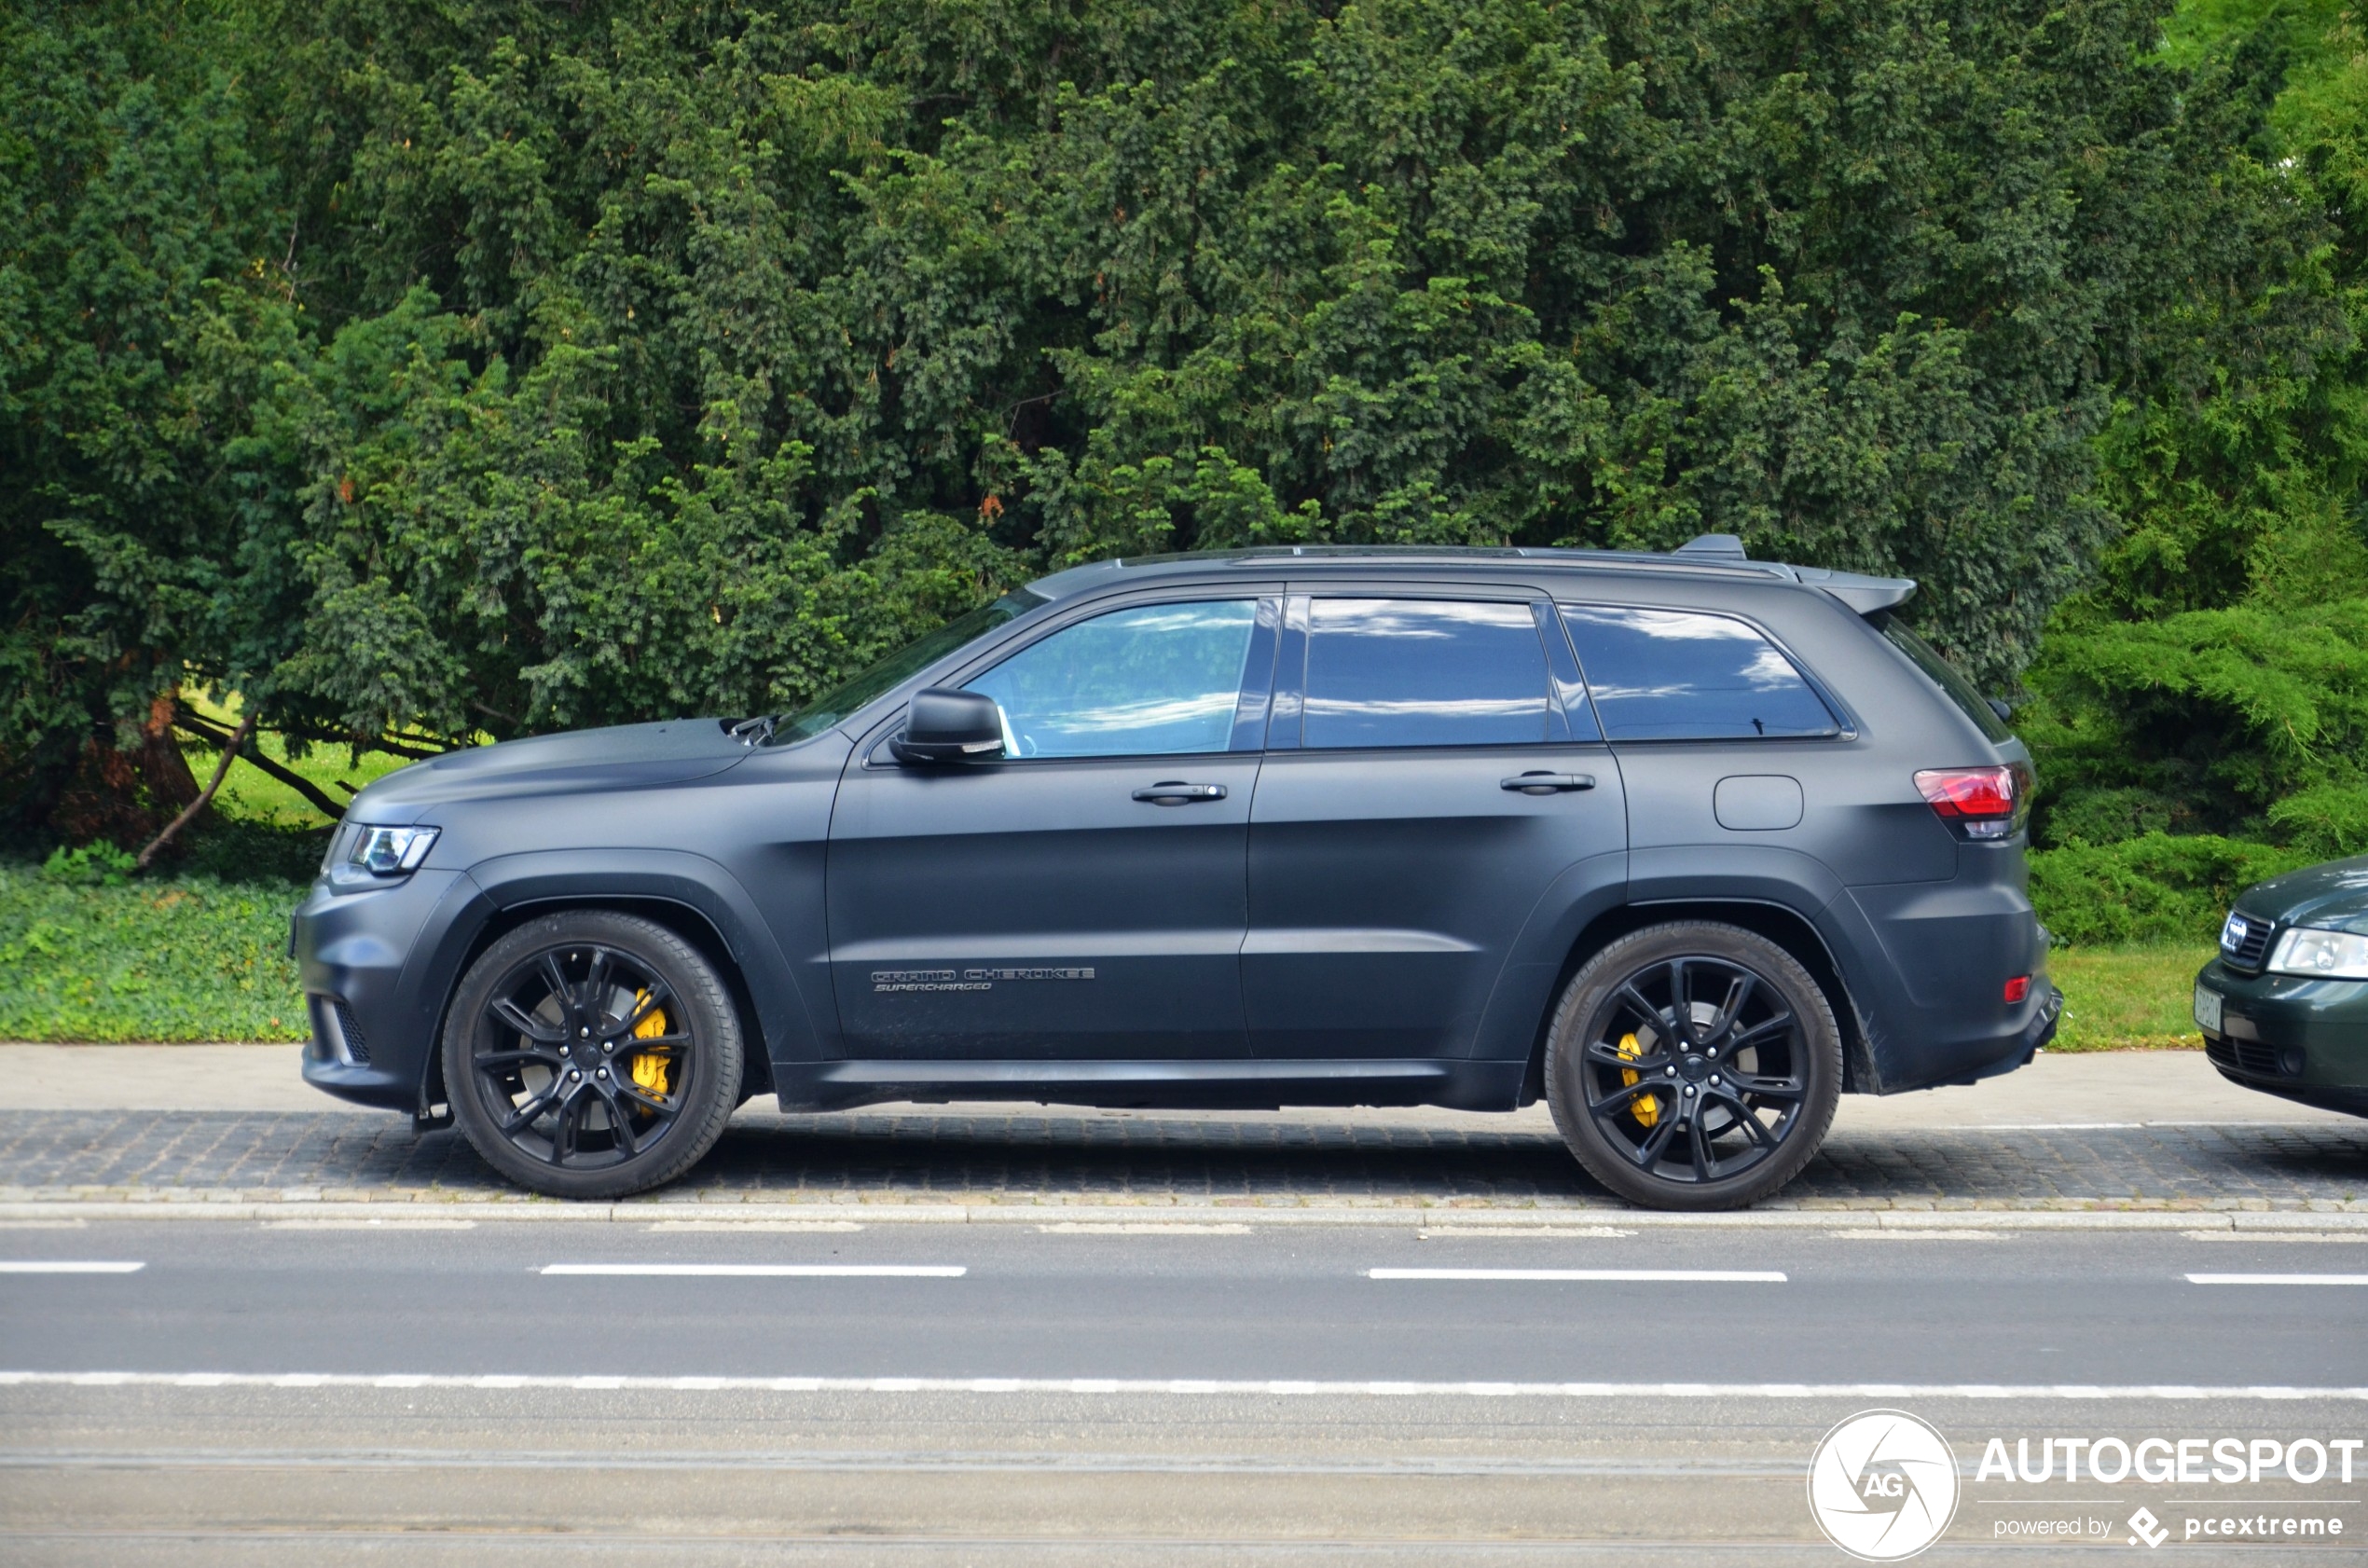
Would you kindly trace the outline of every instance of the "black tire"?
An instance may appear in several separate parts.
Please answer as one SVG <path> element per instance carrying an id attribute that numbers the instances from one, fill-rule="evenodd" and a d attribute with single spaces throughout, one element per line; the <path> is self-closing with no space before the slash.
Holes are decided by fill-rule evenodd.
<path id="1" fill-rule="evenodd" d="M 1838 1102 L 1842 1073 L 1840 1031 L 1824 991 L 1792 955 L 1759 933 L 1716 922 L 1673 922 L 1633 932 L 1595 954 L 1569 983 L 1549 1024 L 1543 1068 L 1547 1096 L 1559 1132 L 1580 1164 L 1604 1187 L 1640 1205 L 1662 1209 L 1715 1210 L 1748 1205 L 1774 1193 L 1797 1175 L 1825 1138 Z"/>
<path id="2" fill-rule="evenodd" d="M 538 918 L 499 939 L 470 967 L 454 994 L 442 1045 L 446 1092 L 457 1124 L 477 1152 L 510 1179 L 541 1194 L 571 1199 L 613 1199 L 657 1186 L 682 1175 L 709 1151 L 741 1096 L 744 1051 L 739 1023 L 724 981 L 706 957 L 677 934 L 647 919 L 609 911 L 575 910 Z"/>

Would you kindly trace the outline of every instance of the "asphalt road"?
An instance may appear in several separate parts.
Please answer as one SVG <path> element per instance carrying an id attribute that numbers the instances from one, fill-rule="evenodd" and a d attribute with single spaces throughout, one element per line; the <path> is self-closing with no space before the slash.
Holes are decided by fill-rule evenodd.
<path id="1" fill-rule="evenodd" d="M 2114 1530 L 2141 1503 L 2165 1521 L 2223 1506 L 2341 1518 L 2347 1538 L 2246 1544 L 2246 1562 L 2358 1561 L 2368 1528 L 2368 1461 L 2305 1486 L 2277 1469 L 2240 1485 L 2007 1481 L 1975 1475 L 1989 1437 L 2368 1437 L 2368 1243 L 2164 1233 L 1918 1235 L 1759 1230 L 1425 1237 L 1411 1230 L 677 1229 L 443 1220 L 437 1229 L 108 1222 L 0 1230 L 0 1560 L 13 1563 L 419 1561 L 1845 1561 L 1818 1538 L 1803 1496 L 1809 1453 L 1834 1421 L 1874 1406 L 1929 1419 L 1955 1444 L 1965 1499 L 1935 1556 L 2061 1557 L 2003 1526 L 2076 1514 Z"/>

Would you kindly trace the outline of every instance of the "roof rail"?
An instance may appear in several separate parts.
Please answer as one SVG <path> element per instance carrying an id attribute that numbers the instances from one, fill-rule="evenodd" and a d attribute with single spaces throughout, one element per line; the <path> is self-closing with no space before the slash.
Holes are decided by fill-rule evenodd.
<path id="1" fill-rule="evenodd" d="M 1561 546 L 1268 545 L 1108 559 L 1070 568 L 1030 584 L 1035 591 L 1057 597 L 1126 569 L 1198 560 L 1247 564 L 1276 559 L 1364 557 L 1410 560 L 1444 557 L 1528 558 L 1632 569 L 1704 568 L 1752 572 L 1824 589 L 1859 615 L 1875 617 L 1906 602 L 1918 589 L 1915 581 L 1750 558 L 1739 536 L 1705 533 L 1669 552 L 1599 550 Z"/>

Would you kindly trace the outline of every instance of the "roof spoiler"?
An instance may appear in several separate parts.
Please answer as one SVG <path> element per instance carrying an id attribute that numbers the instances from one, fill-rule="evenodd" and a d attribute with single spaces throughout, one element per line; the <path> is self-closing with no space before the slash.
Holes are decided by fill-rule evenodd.
<path id="1" fill-rule="evenodd" d="M 1877 576 L 1836 570 L 1793 566 L 1788 563 L 1751 560 L 1739 536 L 1705 533 L 1678 547 L 1672 555 L 1703 560 L 1747 565 L 1826 591 L 1861 616 L 1873 617 L 1903 605 L 1917 591 L 1918 584 L 1911 579 Z"/>

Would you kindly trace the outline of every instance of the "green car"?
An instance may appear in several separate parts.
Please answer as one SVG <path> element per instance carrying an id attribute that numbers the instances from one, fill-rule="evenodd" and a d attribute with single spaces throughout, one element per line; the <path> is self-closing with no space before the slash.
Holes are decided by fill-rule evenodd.
<path id="1" fill-rule="evenodd" d="M 2310 867 L 2257 884 L 2239 896 L 2222 930 L 2219 956 L 2197 975 L 2194 1011 L 2211 1063 L 2231 1081 L 2310 1105 L 2368 1116 L 2368 855 Z"/>

